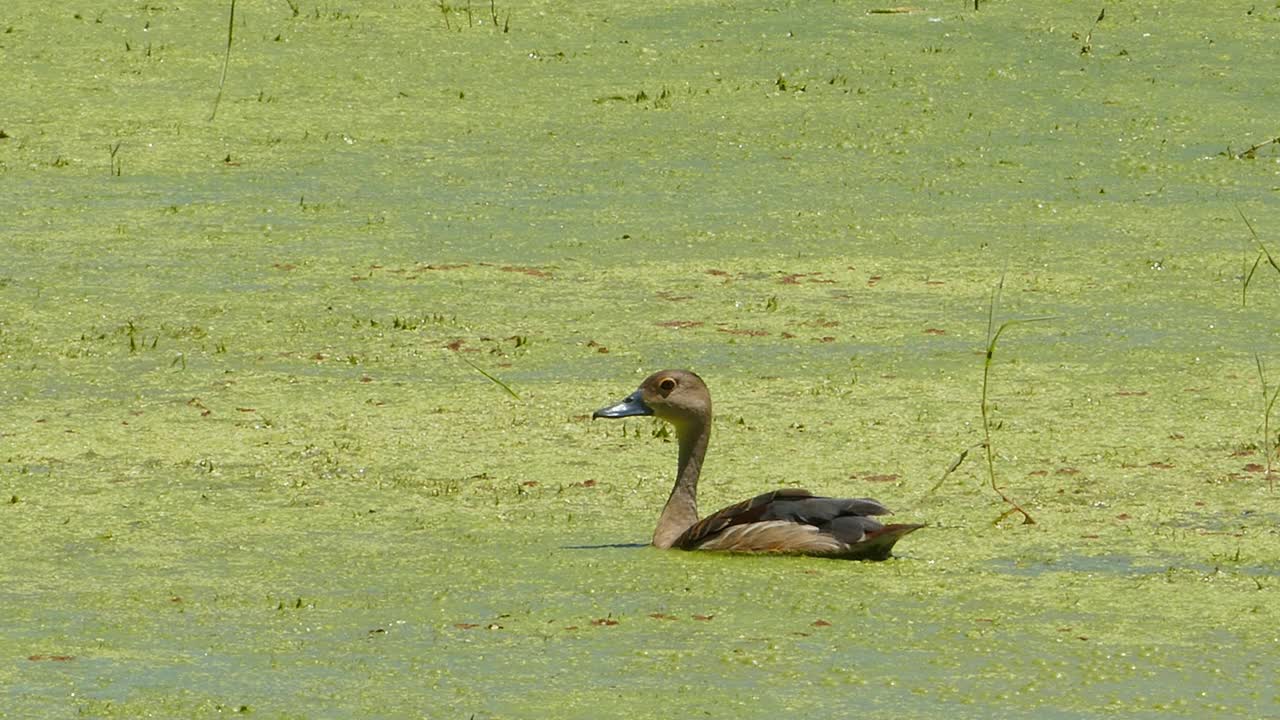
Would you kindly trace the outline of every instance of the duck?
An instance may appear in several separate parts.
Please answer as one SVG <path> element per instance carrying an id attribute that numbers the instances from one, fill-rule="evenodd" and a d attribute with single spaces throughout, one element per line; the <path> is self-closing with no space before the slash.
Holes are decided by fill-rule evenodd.
<path id="1" fill-rule="evenodd" d="M 655 548 L 765 554 L 804 555 L 843 559 L 880 561 L 888 559 L 897 540 L 925 526 L 921 524 L 884 524 L 875 518 L 892 513 L 881 502 L 870 498 L 837 498 L 818 496 L 797 487 L 773 490 L 726 507 L 699 520 L 697 506 L 697 486 L 709 443 L 712 420 L 711 394 L 702 378 L 688 370 L 671 369 L 657 372 L 647 377 L 636 390 L 621 401 L 593 412 L 593 420 L 653 416 L 672 426 L 678 441 L 678 470 L 672 491 L 660 514 L 651 542 Z"/>

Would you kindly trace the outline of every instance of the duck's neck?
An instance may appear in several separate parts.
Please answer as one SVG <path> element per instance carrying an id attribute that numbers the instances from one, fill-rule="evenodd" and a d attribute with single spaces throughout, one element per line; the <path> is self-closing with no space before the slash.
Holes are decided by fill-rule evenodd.
<path id="1" fill-rule="evenodd" d="M 652 543 L 657 548 L 670 548 L 679 537 L 698 520 L 696 501 L 697 485 L 701 467 L 707 449 L 710 432 L 709 419 L 705 422 L 694 423 L 677 429 L 679 444 L 679 457 L 677 478 L 668 500 L 661 513 L 654 534 Z"/>

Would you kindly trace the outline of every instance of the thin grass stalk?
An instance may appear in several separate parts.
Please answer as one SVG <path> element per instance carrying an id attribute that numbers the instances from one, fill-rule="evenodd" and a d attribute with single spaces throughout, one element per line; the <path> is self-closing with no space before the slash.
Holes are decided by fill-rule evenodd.
<path id="1" fill-rule="evenodd" d="M 1278 443 L 1272 440 L 1270 418 L 1277 401 L 1280 396 L 1280 384 L 1268 395 L 1268 383 L 1266 378 L 1264 365 L 1259 355 L 1255 353 L 1255 360 L 1261 388 L 1263 401 L 1263 439 L 1262 448 L 1264 455 L 1265 473 L 1268 483 L 1268 490 L 1274 492 L 1275 486 L 1275 475 L 1273 469 L 1273 458 Z"/>
<path id="2" fill-rule="evenodd" d="M 508 385 L 498 378 L 481 368 L 480 366 L 468 359 L 459 355 L 458 357 L 487 379 L 501 388 L 518 401 L 524 402 L 523 398 L 518 394 Z"/>
<path id="3" fill-rule="evenodd" d="M 1242 250 L 1242 273 L 1243 277 L 1242 288 L 1242 307 L 1247 306 L 1247 290 L 1252 279 L 1261 262 L 1265 258 L 1271 267 L 1280 273 L 1280 265 L 1259 237 L 1251 223 L 1237 204 L 1235 209 L 1248 229 L 1254 242 L 1260 249 L 1251 268 L 1245 271 L 1244 267 L 1248 265 L 1247 256 Z"/>
<path id="4" fill-rule="evenodd" d="M 230 0 L 229 20 L 224 60 L 218 85 L 218 89 L 208 121 L 212 122 L 216 115 L 223 92 L 227 73 L 233 40 L 234 28 L 234 21 L 236 0 Z"/>
<path id="5" fill-rule="evenodd" d="M 999 487 L 994 469 L 994 452 L 991 434 L 990 408 L 988 399 L 991 371 L 998 341 L 1005 330 L 1017 325 L 1046 321 L 1052 317 L 1042 317 L 1008 320 L 996 327 L 995 322 L 996 310 L 1006 277 L 1002 274 L 997 286 L 992 292 L 989 308 L 987 334 L 988 341 L 984 362 L 982 390 L 980 406 L 983 430 L 983 443 L 990 487 L 1010 508 L 996 518 L 993 524 L 998 524 L 1011 515 L 1017 513 L 1023 517 L 1023 524 L 1036 524 L 1034 518 L 1005 492 Z"/>

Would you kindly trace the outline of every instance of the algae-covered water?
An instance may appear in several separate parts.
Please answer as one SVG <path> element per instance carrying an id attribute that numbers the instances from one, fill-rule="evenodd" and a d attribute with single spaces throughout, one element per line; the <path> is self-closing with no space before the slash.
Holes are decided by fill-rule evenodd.
<path id="1" fill-rule="evenodd" d="M 227 3 L 111 3 L 80 7 L 18 0 L 0 11 L 0 581 L 0 715 L 19 717 L 525 718 L 988 717 L 1280 717 L 1280 512 L 1274 474 L 1280 406 L 1265 420 L 1263 386 L 1280 387 L 1280 270 L 1280 205 L 1279 8 L 1273 3 L 1111 3 L 1000 2 L 891 5 L 812 2 L 239 3 L 222 102 L 210 120 L 227 40 Z M 674 472 L 674 445 L 654 421 L 590 422 L 590 416 L 660 367 L 691 367 L 709 381 L 719 413 L 701 492 L 704 512 L 779 485 L 882 500 L 901 522 L 929 522 L 884 563 L 688 554 L 644 548 Z M 1005 327 L 992 361 L 987 395 L 996 483 L 1037 521 L 1023 525 L 989 484 L 980 411 L 992 291 L 1004 277 L 994 321 L 1048 318 Z"/>

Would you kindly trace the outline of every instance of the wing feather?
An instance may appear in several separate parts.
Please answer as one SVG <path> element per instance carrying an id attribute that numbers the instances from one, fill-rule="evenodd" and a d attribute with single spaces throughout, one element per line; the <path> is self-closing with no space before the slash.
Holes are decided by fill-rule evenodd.
<path id="1" fill-rule="evenodd" d="M 686 550 L 716 550 L 761 553 L 786 553 L 824 555 L 854 559 L 886 559 L 899 538 L 923 526 L 903 524 L 885 526 L 873 517 L 891 512 L 884 505 L 870 498 L 833 498 L 814 496 L 806 490 L 788 488 L 765 493 L 724 508 L 702 519 L 686 530 L 674 543 L 674 547 Z"/>
<path id="2" fill-rule="evenodd" d="M 697 549 L 760 553 L 832 554 L 838 552 L 845 546 L 833 536 L 822 532 L 816 526 L 776 520 L 732 525 L 697 544 Z"/>
<path id="3" fill-rule="evenodd" d="M 784 488 L 759 495 L 724 508 L 702 519 L 690 527 L 675 541 L 674 546 L 681 549 L 693 549 L 699 547 L 704 540 L 728 527 L 760 521 L 776 499 L 789 500 L 815 497 L 805 489 Z"/>

